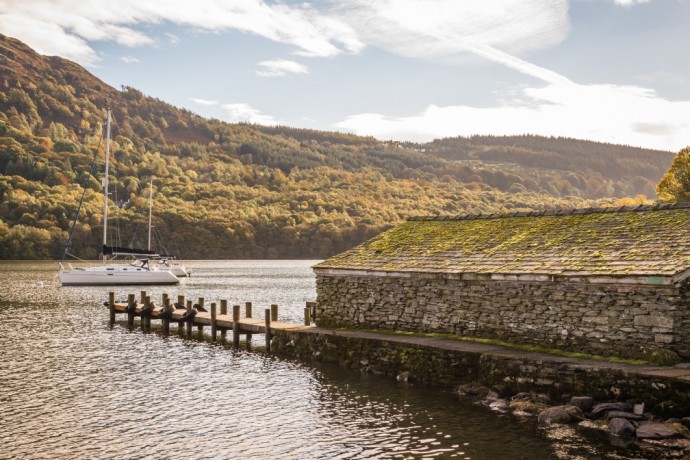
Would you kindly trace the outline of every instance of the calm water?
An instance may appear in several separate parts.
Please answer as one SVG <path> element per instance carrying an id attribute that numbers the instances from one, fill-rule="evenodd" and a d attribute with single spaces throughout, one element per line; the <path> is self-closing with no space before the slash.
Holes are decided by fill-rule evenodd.
<path id="1" fill-rule="evenodd" d="M 606 439 L 595 440 L 571 427 L 547 428 L 538 426 L 535 420 L 500 415 L 443 391 L 417 388 L 379 377 L 367 376 L 327 366 L 314 366 L 267 357 L 261 352 L 238 351 L 208 342 L 129 331 L 121 321 L 109 328 L 107 309 L 101 305 L 111 288 L 61 287 L 55 277 L 56 263 L 0 262 L 0 434 L 0 459 L 188 459 L 193 458 L 216 459 L 358 459 L 383 458 L 534 459 L 638 458 L 639 452 L 613 450 Z M 187 263 L 194 275 L 177 286 L 147 288 L 157 300 L 162 292 L 194 299 L 202 295 L 209 302 L 228 298 L 230 305 L 252 300 L 256 318 L 272 303 L 280 304 L 280 320 L 301 322 L 304 302 L 315 298 L 315 284 L 309 261 L 217 261 Z M 116 287 L 118 300 L 141 290 L 136 287 Z"/>

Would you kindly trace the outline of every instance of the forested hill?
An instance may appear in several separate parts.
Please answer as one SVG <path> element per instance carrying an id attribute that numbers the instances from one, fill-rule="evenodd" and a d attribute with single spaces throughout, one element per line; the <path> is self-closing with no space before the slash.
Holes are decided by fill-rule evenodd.
<path id="1" fill-rule="evenodd" d="M 133 88 L 113 89 L 76 64 L 60 58 L 40 56 L 20 42 L 0 34 L 0 258 L 59 258 L 84 187 L 86 192 L 70 253 L 85 259 L 98 256 L 102 231 L 103 128 L 108 103 L 114 114 L 110 173 L 112 236 L 113 245 L 145 245 L 148 210 L 148 179 L 153 178 L 153 218 L 156 231 L 167 252 L 178 252 L 186 258 L 322 258 L 351 247 L 412 215 L 499 212 L 628 203 L 641 193 L 653 199 L 656 184 L 673 159 L 672 153 L 564 139 L 525 137 L 480 137 L 445 139 L 423 144 L 388 142 L 343 133 L 228 123 L 204 118 L 145 95 Z"/>

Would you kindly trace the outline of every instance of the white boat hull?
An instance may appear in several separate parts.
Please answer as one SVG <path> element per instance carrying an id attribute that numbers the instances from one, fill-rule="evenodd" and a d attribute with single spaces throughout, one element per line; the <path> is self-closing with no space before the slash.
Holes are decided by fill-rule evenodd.
<path id="1" fill-rule="evenodd" d="M 180 277 L 188 277 L 188 273 L 183 266 L 173 266 L 172 268 L 171 266 L 169 271 L 179 278 Z"/>
<path id="2" fill-rule="evenodd" d="M 60 280 L 63 286 L 107 285 L 144 285 L 175 284 L 179 283 L 179 279 L 170 271 L 160 270 L 150 270 L 130 265 L 105 265 L 103 266 L 62 270 L 59 274 Z"/>
<path id="3" fill-rule="evenodd" d="M 167 271 L 172 273 L 179 278 L 186 277 L 190 276 L 190 273 L 183 264 L 177 263 L 172 263 L 168 260 L 162 260 L 157 264 L 157 269 L 163 271 Z"/>

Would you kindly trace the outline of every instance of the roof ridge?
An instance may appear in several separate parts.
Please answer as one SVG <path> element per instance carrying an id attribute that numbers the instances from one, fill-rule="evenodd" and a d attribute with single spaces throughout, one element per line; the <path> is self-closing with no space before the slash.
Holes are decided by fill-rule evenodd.
<path id="1" fill-rule="evenodd" d="M 517 211 L 508 213 L 472 214 L 458 215 L 412 216 L 408 217 L 407 221 L 425 221 L 464 220 L 494 219 L 520 217 L 561 216 L 576 214 L 595 214 L 625 212 L 639 212 L 678 209 L 690 209 L 690 202 L 679 202 L 677 203 L 660 203 L 653 205 L 625 206 L 618 207 L 580 208 L 563 209 L 561 208 L 549 211 L 545 210 L 535 211 Z"/>

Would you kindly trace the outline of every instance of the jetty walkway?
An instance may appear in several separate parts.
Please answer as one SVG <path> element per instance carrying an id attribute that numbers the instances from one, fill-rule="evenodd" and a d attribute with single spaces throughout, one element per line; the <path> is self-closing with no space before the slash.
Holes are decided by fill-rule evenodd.
<path id="1" fill-rule="evenodd" d="M 146 331 L 151 329 L 151 320 L 156 319 L 161 320 L 164 335 L 169 333 L 171 323 L 178 323 L 178 333 L 191 336 L 194 325 L 202 332 L 205 326 L 211 328 L 211 340 L 216 341 L 219 333 L 223 340 L 227 331 L 233 331 L 233 345 L 239 345 L 239 338 L 241 334 L 246 334 L 251 341 L 251 334 L 258 333 L 266 335 L 266 347 L 269 352 L 272 333 L 279 331 L 286 331 L 306 329 L 310 329 L 312 313 L 315 307 L 314 302 L 307 302 L 305 309 L 305 325 L 278 322 L 278 305 L 273 304 L 270 309 L 265 309 L 265 316 L 263 320 L 253 318 L 252 302 L 245 302 L 245 317 L 240 316 L 240 305 L 232 305 L 232 314 L 228 314 L 228 304 L 226 300 L 221 300 L 219 306 L 216 302 L 205 307 L 205 299 L 200 297 L 195 305 L 192 300 L 185 301 L 184 296 L 178 296 L 177 303 L 172 303 L 168 295 L 163 293 L 161 305 L 155 305 L 145 291 L 141 291 L 140 297 L 137 301 L 135 294 L 129 294 L 127 302 L 115 302 L 115 292 L 110 292 L 108 304 L 110 311 L 110 321 L 114 322 L 117 314 L 126 314 L 128 318 L 128 326 L 133 326 L 135 317 L 141 317 L 141 329 Z"/>

